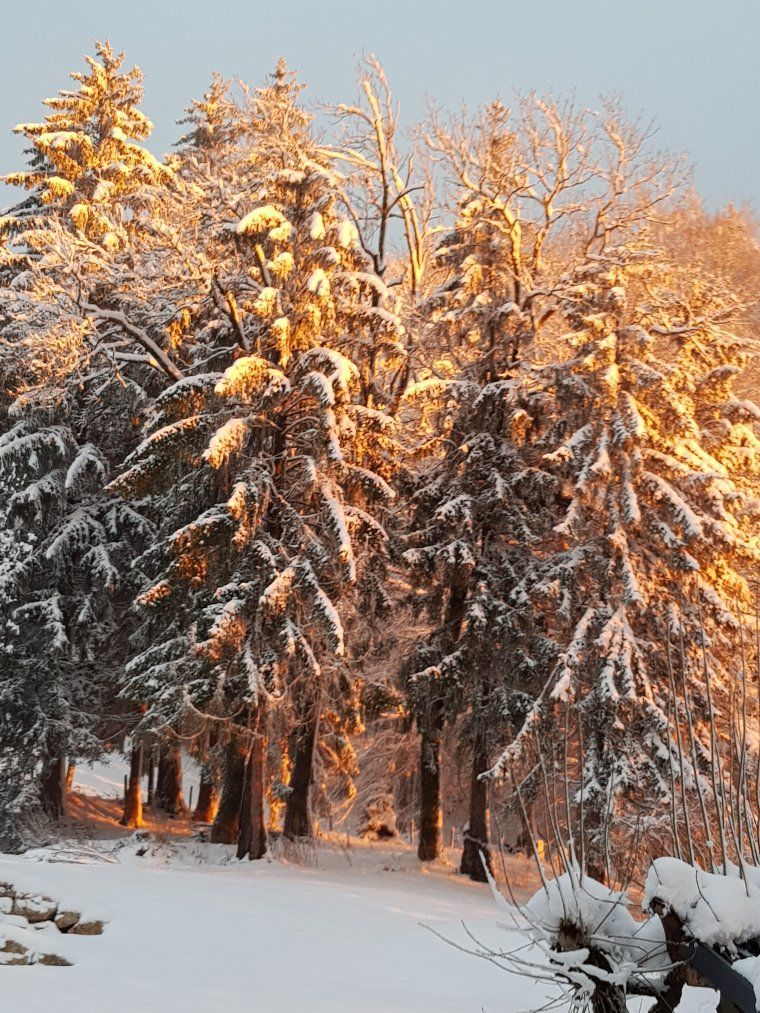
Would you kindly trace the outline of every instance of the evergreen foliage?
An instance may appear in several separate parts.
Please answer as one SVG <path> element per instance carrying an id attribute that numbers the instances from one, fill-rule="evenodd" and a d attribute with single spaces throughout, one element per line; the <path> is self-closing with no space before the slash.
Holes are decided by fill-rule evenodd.
<path id="1" fill-rule="evenodd" d="M 358 799 L 357 738 L 392 731 L 419 755 L 419 856 L 428 861 L 439 855 L 449 750 L 469 765 L 463 872 L 483 880 L 494 799 L 512 822 L 510 838 L 571 836 L 582 822 L 585 864 L 598 876 L 640 822 L 658 835 L 679 804 L 683 819 L 702 808 L 706 841 L 712 836 L 701 789 L 736 736 L 736 705 L 757 706 L 746 675 L 758 649 L 747 623 L 758 560 L 758 410 L 743 390 L 756 332 L 756 251 L 747 217 L 729 210 L 715 222 L 680 192 L 681 167 L 658 154 L 612 103 L 596 114 L 532 95 L 511 110 L 497 102 L 446 123 L 434 112 L 416 149 L 403 153 L 388 82 L 373 58 L 363 68 L 360 103 L 336 107 L 340 143 L 327 144 L 304 107 L 301 86 L 282 60 L 261 88 L 213 78 L 203 98 L 190 103 L 174 153 L 159 161 L 146 147 L 152 125 L 140 108 L 143 77 L 107 44 L 100 44 L 70 88 L 47 100 L 44 120 L 15 128 L 28 141 L 28 167 L 3 179 L 28 194 L 0 217 L 0 847 L 19 849 L 38 814 L 62 815 L 64 763 L 132 743 L 128 825 L 139 823 L 140 778 L 160 755 L 159 796 L 181 810 L 180 743 L 204 765 L 198 819 L 214 819 L 213 840 L 237 843 L 239 856 L 261 857 L 271 829 L 299 838 Z M 376 764 L 361 795 L 372 834 L 405 830 L 396 756 Z"/>

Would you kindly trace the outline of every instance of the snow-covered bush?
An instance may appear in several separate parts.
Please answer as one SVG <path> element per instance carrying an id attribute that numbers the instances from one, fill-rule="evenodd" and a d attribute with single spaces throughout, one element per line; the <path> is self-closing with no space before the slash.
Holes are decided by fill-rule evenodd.
<path id="1" fill-rule="evenodd" d="M 369 797 L 364 807 L 359 828 L 359 835 L 366 838 L 376 840 L 386 838 L 393 838 L 397 836 L 396 816 L 393 795 L 385 791 L 379 791 Z"/>
<path id="2" fill-rule="evenodd" d="M 745 1011 L 760 1007 L 760 868 L 744 864 L 709 873 L 674 857 L 657 858 L 648 870 L 641 907 L 648 916 L 639 921 L 630 913 L 634 900 L 629 891 L 609 887 L 581 873 L 576 862 L 564 861 L 565 873 L 550 880 L 542 876 L 542 887 L 524 904 L 506 901 L 489 876 L 492 890 L 509 929 L 516 929 L 530 937 L 532 948 L 514 947 L 501 951 L 481 947 L 471 952 L 515 973 L 554 984 L 571 1008 L 595 1011 L 624 1011 L 630 996 L 647 996 L 656 999 L 653 1013 L 677 1009 L 699 1013 L 717 1009 L 719 1001 Z"/>
<path id="3" fill-rule="evenodd" d="M 541 889 L 523 906 L 507 902 L 490 881 L 501 908 L 508 916 L 509 924 L 526 933 L 535 945 L 531 950 L 499 954 L 510 969 L 518 973 L 555 983 L 574 1008 L 591 1008 L 596 1013 L 611 1010 L 625 1011 L 627 994 L 655 995 L 663 980 L 668 964 L 663 927 L 657 916 L 637 922 L 629 911 L 630 900 L 624 891 L 612 889 L 580 872 L 577 866 L 568 865 L 566 873 L 552 880 L 545 880 Z"/>

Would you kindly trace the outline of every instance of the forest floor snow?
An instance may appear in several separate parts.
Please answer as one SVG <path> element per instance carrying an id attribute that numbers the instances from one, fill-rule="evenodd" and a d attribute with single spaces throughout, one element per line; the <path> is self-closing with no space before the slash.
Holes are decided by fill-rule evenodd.
<path id="1" fill-rule="evenodd" d="M 59 935 L 51 924 L 44 941 L 54 948 L 56 935 L 72 966 L 0 966 L 0 1009 L 5 1013 L 259 1013 L 301 1011 L 312 1013 L 507 1013 L 540 1008 L 552 997 L 547 986 L 516 976 L 458 948 L 477 949 L 474 939 L 500 950 L 525 945 L 524 937 L 500 927 L 498 907 L 488 888 L 456 875 L 453 853 L 448 860 L 422 867 L 406 841 L 367 842 L 335 832 L 311 847 L 275 845 L 273 856 L 257 862 L 237 862 L 232 849 L 199 841 L 192 824 L 183 820 L 149 826 L 150 835 L 131 836 L 117 825 L 120 775 L 106 786 L 102 767 L 96 784 L 80 784 L 72 805 L 71 839 L 19 856 L 0 855 L 0 882 L 11 882 L 17 890 L 51 897 L 88 917 L 106 921 L 103 935 Z M 516 863 L 513 883 L 533 877 Z"/>

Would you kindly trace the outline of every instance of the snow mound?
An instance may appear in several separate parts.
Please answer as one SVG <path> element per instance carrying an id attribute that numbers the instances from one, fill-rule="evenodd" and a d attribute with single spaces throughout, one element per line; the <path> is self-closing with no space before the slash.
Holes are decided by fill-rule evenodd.
<path id="1" fill-rule="evenodd" d="M 723 946 L 731 950 L 738 944 L 760 936 L 760 872 L 754 869 L 748 870 L 746 879 L 742 879 L 735 868 L 729 869 L 729 875 L 708 873 L 671 856 L 654 860 L 645 881 L 644 905 L 651 910 L 668 909 L 676 914 L 692 937 L 709 946 Z"/>

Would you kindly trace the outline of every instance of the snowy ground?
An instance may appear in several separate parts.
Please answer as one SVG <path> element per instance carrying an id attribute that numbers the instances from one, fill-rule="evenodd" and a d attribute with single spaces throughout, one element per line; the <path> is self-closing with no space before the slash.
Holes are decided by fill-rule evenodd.
<path id="1" fill-rule="evenodd" d="M 297 851 L 259 862 L 236 862 L 228 848 L 200 843 L 190 821 L 153 818 L 148 854 L 137 856 L 139 845 L 118 825 L 124 768 L 123 757 L 115 755 L 112 760 L 77 769 L 68 830 L 72 843 L 18 856 L 0 855 L 0 878 L 20 890 L 47 895 L 90 917 L 108 919 L 100 936 L 60 935 L 52 925 L 43 930 L 47 947 L 72 961 L 72 967 L 0 966 L 0 1010 L 4 1013 L 195 1013 L 288 1013 L 295 1009 L 309 1013 L 392 1013 L 505 1013 L 538 1008 L 549 998 L 545 987 L 515 976 L 448 944 L 434 933 L 473 949 L 468 933 L 500 949 L 522 945 L 526 940 L 499 927 L 497 906 L 488 889 L 456 875 L 454 860 L 422 868 L 407 842 L 369 843 L 337 834 L 309 852 Z M 184 772 L 185 793 L 198 777 L 190 762 Z M 514 882 L 518 885 L 526 870 L 515 867 Z"/>
<path id="2" fill-rule="evenodd" d="M 50 851 L 18 857 L 0 856 L 0 879 L 13 881 L 17 887 L 75 900 L 79 909 L 111 918 L 102 936 L 60 936 L 74 967 L 0 967 L 0 1008 L 8 1013 L 39 1013 L 53 1009 L 60 1013 L 129 1013 L 310 1011 L 407 1011 L 417 1013 L 498 1013 L 538 1007 L 546 1001 L 545 990 L 451 947 L 422 926 L 427 925 L 455 941 L 471 945 L 461 923 L 483 940 L 501 947 L 521 942 L 497 926 L 496 906 L 487 889 L 465 881 L 443 868 L 426 875 L 414 868 L 410 853 L 387 846 L 341 848 L 325 844 L 316 854 L 316 868 L 278 861 L 250 863 L 224 862 L 228 849 L 185 841 L 158 848 L 159 854 L 136 857 L 134 844 L 115 851 L 118 863 L 74 864 L 34 860 L 51 857 Z"/>

